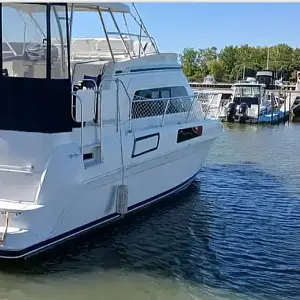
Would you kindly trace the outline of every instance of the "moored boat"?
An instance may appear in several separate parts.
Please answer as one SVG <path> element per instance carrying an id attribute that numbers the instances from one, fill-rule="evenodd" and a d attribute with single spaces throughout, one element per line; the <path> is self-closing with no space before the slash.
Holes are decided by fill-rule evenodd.
<path id="1" fill-rule="evenodd" d="M 1 3 L 2 37 L 0 86 L 2 91 L 0 117 L 0 258 L 21 258 L 30 256 L 95 227 L 118 219 L 125 215 L 185 188 L 192 182 L 199 171 L 211 147 L 222 131 L 220 121 L 203 119 L 201 107 L 178 63 L 177 55 L 170 53 L 160 53 L 154 39 L 149 34 L 141 18 L 134 18 L 138 29 L 136 33 L 122 31 L 115 16 L 131 17 L 130 7 L 121 3 L 20 3 Z M 105 38 L 74 38 L 76 28 L 86 29 L 88 35 L 90 27 L 81 23 L 74 25 L 83 13 L 86 20 L 97 17 Z M 105 24 L 105 16 L 110 18 L 116 30 L 110 32 Z M 10 30 L 13 22 L 14 30 Z"/>

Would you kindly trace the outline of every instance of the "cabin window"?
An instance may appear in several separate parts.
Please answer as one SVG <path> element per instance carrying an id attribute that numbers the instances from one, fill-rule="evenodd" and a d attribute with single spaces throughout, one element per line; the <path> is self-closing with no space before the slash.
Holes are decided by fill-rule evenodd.
<path id="1" fill-rule="evenodd" d="M 191 100 L 184 86 L 177 86 L 173 87 L 167 87 L 153 89 L 141 90 L 136 91 L 134 97 L 132 107 L 132 118 L 141 118 L 162 115 L 166 112 L 166 114 L 171 114 L 183 112 L 187 111 L 191 104 Z"/>
<path id="2" fill-rule="evenodd" d="M 151 92 L 151 99 L 156 99 L 160 98 L 160 91 L 158 90 L 154 90 L 152 91 Z"/>
<path id="3" fill-rule="evenodd" d="M 171 90 L 171 96 L 174 97 L 183 97 L 188 95 L 186 90 L 185 87 L 181 86 L 177 86 L 179 87 L 172 87 Z"/>
<path id="4" fill-rule="evenodd" d="M 60 4 L 50 5 L 50 31 L 47 27 L 48 5 L 41 3 L 2 3 L 2 52 L 3 76 L 25 78 L 43 78 L 64 79 L 69 77 L 68 65 L 67 36 L 67 32 L 66 5 Z M 51 57 L 47 56 L 51 53 Z M 49 40 L 51 45 L 48 45 Z"/>
<path id="5" fill-rule="evenodd" d="M 259 97 L 260 95 L 260 87 L 258 86 L 237 86 L 235 90 L 236 97 Z"/>
<path id="6" fill-rule="evenodd" d="M 161 90 L 161 98 L 170 98 L 171 96 L 171 91 L 168 89 L 164 90 Z"/>
<path id="7" fill-rule="evenodd" d="M 3 70 L 7 70 L 7 76 L 13 77 L 46 78 L 47 52 L 47 30 L 46 22 L 47 6 L 42 4 L 36 4 L 32 5 L 15 3 L 2 3 L 2 54 Z"/>

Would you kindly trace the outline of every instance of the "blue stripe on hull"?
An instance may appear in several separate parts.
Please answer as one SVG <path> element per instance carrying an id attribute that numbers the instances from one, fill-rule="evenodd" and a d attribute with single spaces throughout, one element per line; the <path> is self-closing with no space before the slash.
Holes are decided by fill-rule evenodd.
<path id="1" fill-rule="evenodd" d="M 0 250 L 0 258 L 5 259 L 18 259 L 33 255 L 39 252 L 47 250 L 47 248 L 53 247 L 57 244 L 80 235 L 94 228 L 102 225 L 103 226 L 110 222 L 118 220 L 122 218 L 120 214 L 114 213 L 107 216 L 94 221 L 79 227 L 57 236 L 36 244 L 24 249 L 15 251 L 13 250 Z M 128 214 L 158 201 L 164 198 L 179 192 L 188 187 L 193 181 L 199 172 L 199 170 L 195 175 L 181 184 L 167 191 L 146 200 L 138 203 L 129 207 L 128 208 Z"/>

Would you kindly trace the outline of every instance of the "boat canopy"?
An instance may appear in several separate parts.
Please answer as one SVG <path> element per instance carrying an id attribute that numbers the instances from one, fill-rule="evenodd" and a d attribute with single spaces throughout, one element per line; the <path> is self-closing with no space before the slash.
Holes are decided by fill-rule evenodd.
<path id="1" fill-rule="evenodd" d="M 73 6 L 76 11 L 81 11 L 83 12 L 99 10 L 104 11 L 108 11 L 122 13 L 130 13 L 130 9 L 129 6 L 123 3 L 106 3 L 102 2 L 96 3 L 87 3 L 81 2 L 83 3 L 67 3 L 69 9 L 73 9 Z M 47 4 L 46 2 L 38 3 L 27 3 L 29 4 L 22 2 L 24 3 L 4 3 L 1 5 L 5 6 L 15 8 L 22 12 L 29 13 L 39 12 L 39 10 L 43 12 L 43 8 L 38 5 L 31 5 L 34 4 Z M 53 2 L 49 2 L 49 4 L 51 4 L 55 5 L 57 3 Z"/>
<path id="2" fill-rule="evenodd" d="M 2 41 L 0 52 L 0 87 L 1 91 L 0 104 L 0 130 L 8 130 L 47 133 L 69 132 L 78 125 L 70 113 L 70 102 L 75 86 L 87 76 L 95 76 L 90 67 L 91 62 L 96 64 L 95 69 L 96 76 L 103 77 L 109 62 L 114 61 L 126 61 L 159 52 L 155 42 L 148 32 L 134 5 L 134 16 L 130 11 L 128 5 L 121 3 L 96 3 L 82 2 L 78 3 L 56 2 L 27 2 L 2 2 L 0 6 L 0 34 Z M 130 30 L 126 20 L 127 15 L 135 27 L 134 33 Z M 83 31 L 89 37 L 73 38 L 78 31 L 80 36 Z M 98 23 L 92 25 L 86 24 L 93 16 Z M 87 12 L 88 18 L 80 17 Z M 119 14 L 119 20 L 114 17 Z"/>

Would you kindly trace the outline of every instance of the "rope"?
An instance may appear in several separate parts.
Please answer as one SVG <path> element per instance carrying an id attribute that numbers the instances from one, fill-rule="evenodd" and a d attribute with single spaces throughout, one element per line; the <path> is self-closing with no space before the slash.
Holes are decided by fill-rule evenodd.
<path id="1" fill-rule="evenodd" d="M 122 185 L 124 185 L 125 168 L 124 159 L 123 149 L 122 132 L 121 119 L 120 113 L 119 98 L 119 80 L 117 83 L 117 90 L 118 96 L 117 94 L 118 100 L 118 104 L 117 102 L 118 108 L 118 113 L 119 131 L 120 149 L 121 155 L 122 173 Z"/>

